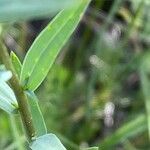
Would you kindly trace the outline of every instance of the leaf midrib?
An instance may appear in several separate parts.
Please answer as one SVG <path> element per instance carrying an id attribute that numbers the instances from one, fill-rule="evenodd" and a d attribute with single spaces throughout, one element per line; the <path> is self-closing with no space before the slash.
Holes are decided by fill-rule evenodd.
<path id="1" fill-rule="evenodd" d="M 48 43 L 44 48 L 45 49 L 49 46 L 49 44 L 53 41 L 56 36 L 64 27 L 67 23 L 73 16 L 78 9 L 76 9 L 72 15 L 71 14 L 69 18 L 68 16 L 68 20 L 67 18 L 66 22 L 63 23 L 63 24 L 59 29 L 54 35 Z M 41 57 L 45 52 L 45 50 L 43 51 L 41 52 L 37 60 L 38 63 Z M 31 71 L 29 76 L 31 76 L 33 72 L 35 67 L 37 64 L 36 62 L 35 65 L 34 65 L 32 70 Z M 60 12 L 61 14 L 64 10 Z M 57 18 L 54 20 L 55 21 Z M 59 17 L 59 16 L 58 15 L 58 17 Z M 53 22 L 52 21 L 52 23 L 53 23 Z M 25 78 L 26 78 L 26 77 L 25 76 Z M 28 82 L 27 83 L 28 85 Z"/>

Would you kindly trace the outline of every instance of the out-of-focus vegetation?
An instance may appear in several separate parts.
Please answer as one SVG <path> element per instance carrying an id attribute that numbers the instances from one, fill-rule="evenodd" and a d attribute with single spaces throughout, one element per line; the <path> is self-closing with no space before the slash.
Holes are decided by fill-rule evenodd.
<path id="1" fill-rule="evenodd" d="M 100 150 L 150 150 L 150 71 L 150 0 L 92 0 L 92 1 L 78 28 L 70 40 L 64 47 L 42 85 L 36 91 L 39 97 L 39 101 L 49 132 L 55 133 L 61 140 L 68 150 L 77 150 L 81 147 L 98 146 Z M 49 12 L 45 14 L 39 14 L 39 20 L 36 15 L 31 15 L 27 17 L 28 21 L 18 21 L 17 13 L 14 22 L 8 23 L 3 21 L 13 21 L 4 15 L 8 13 L 2 13 L 2 9 L 0 9 L 0 33 L 3 37 L 9 50 L 13 50 L 19 57 L 22 61 L 31 44 L 40 31 L 44 28 L 54 15 Z M 0 110 L 0 149 L 5 150 L 11 150 L 20 149 L 26 145 L 22 130 L 18 116 L 14 117 L 10 117 L 4 112 Z M 61 7 L 56 2 L 53 13 L 58 11 Z M 13 5 L 17 8 L 13 10 L 18 9 L 17 5 Z M 45 11 L 41 7 L 41 12 Z M 71 6 L 71 4 L 62 7 Z M 3 0 L 0 4 L 4 4 Z"/>

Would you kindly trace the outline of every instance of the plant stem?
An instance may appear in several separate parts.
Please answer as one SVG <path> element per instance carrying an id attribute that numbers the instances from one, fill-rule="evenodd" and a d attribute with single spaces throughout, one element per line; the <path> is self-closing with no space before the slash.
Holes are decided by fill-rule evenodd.
<path id="1" fill-rule="evenodd" d="M 10 59 L 9 54 L 6 48 L 2 42 L 1 40 L 0 42 L 0 59 L 4 64 L 6 68 L 7 69 L 11 71 L 13 75 L 12 76 L 12 77 L 9 82 L 10 82 L 10 83 L 15 94 L 18 102 L 19 110 L 21 117 L 29 142 L 32 141 L 32 138 L 35 137 L 35 130 L 33 124 L 31 115 L 28 103 L 28 100 L 21 85 L 20 84 L 19 80 L 16 74 Z"/>

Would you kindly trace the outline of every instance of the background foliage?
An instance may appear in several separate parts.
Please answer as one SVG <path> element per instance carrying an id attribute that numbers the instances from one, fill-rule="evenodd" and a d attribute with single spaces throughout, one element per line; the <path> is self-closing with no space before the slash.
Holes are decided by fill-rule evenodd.
<path id="1" fill-rule="evenodd" d="M 98 146 L 103 150 L 149 150 L 149 139 L 150 124 L 148 127 L 148 121 L 150 117 L 150 83 L 149 79 L 150 53 L 150 0 L 93 0 L 90 5 L 80 24 L 70 40 L 64 47 L 44 82 L 36 92 L 39 96 L 40 104 L 49 132 L 55 133 L 66 147 L 71 150 L 89 146 Z M 54 1 L 49 2 L 54 10 L 47 13 L 33 16 L 30 15 L 20 20 L 20 15 L 17 11 L 22 5 L 15 5 L 16 17 L 11 19 L 6 15 L 8 11 L 4 1 L 0 0 L 0 32 L 4 38 L 9 50 L 13 50 L 19 57 L 22 60 L 31 44 L 38 34 L 61 8 L 67 7 L 71 7 L 70 3 L 66 5 L 58 4 Z M 25 141 L 18 117 L 10 117 L 0 109 L 0 149 L 8 150 L 23 149 L 26 145 Z M 40 13 L 38 5 L 42 11 L 45 6 L 37 4 L 36 11 Z M 25 19 L 31 19 L 27 21 L 21 21 Z M 48 1 L 44 3 L 48 6 Z M 14 120 L 18 122 L 14 125 Z M 25 145 L 20 147 L 17 145 Z"/>

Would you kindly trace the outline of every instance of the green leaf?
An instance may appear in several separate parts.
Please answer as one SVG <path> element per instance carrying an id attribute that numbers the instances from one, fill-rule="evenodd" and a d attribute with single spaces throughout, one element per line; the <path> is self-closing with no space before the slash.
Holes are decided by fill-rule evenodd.
<path id="1" fill-rule="evenodd" d="M 26 88 L 33 91 L 39 86 L 46 76 L 48 72 L 55 60 L 59 52 L 64 45 L 67 41 L 77 26 L 82 16 L 90 1 L 91 0 L 82 0 L 81 2 L 72 9 L 66 9 L 60 12 L 53 20 L 41 33 L 34 42 L 27 54 L 23 63 L 23 65 L 21 75 L 21 83 L 24 84 L 26 83 Z"/>
<path id="2" fill-rule="evenodd" d="M 22 65 L 19 59 L 13 51 L 11 51 L 10 55 L 12 63 L 18 76 L 19 77 L 20 77 Z"/>
<path id="3" fill-rule="evenodd" d="M 47 134 L 47 129 L 45 124 L 44 119 L 42 115 L 41 111 L 38 104 L 38 100 L 36 96 L 33 92 L 28 91 L 26 92 L 29 100 L 29 103 L 30 107 L 33 120 L 33 122 L 36 132 L 36 134 L 38 137 L 43 135 Z"/>
<path id="4" fill-rule="evenodd" d="M 62 144 L 58 138 L 53 134 L 47 134 L 38 138 L 31 144 L 30 148 L 33 150 L 43 150 L 41 149 L 46 150 L 66 150 L 66 149 Z"/>
<path id="5" fill-rule="evenodd" d="M 18 108 L 18 104 L 14 93 L 13 91 L 6 82 L 7 81 L 12 77 L 12 73 L 9 71 L 7 71 L 4 65 L 0 65 L 0 108 L 4 110 L 5 111 L 10 114 L 11 113 L 16 113 Z"/>
<path id="6" fill-rule="evenodd" d="M 0 81 L 0 108 L 9 113 L 16 113 L 18 108 L 18 104 L 15 96 L 12 90 L 8 85 L 8 84 L 2 81 Z"/>
<path id="7" fill-rule="evenodd" d="M 0 22 L 11 22 L 23 20 L 27 20 L 35 18 L 39 18 L 48 17 L 51 15 L 49 14 L 55 13 L 61 9 L 64 8 L 73 6 L 77 0 L 0 0 Z"/>

